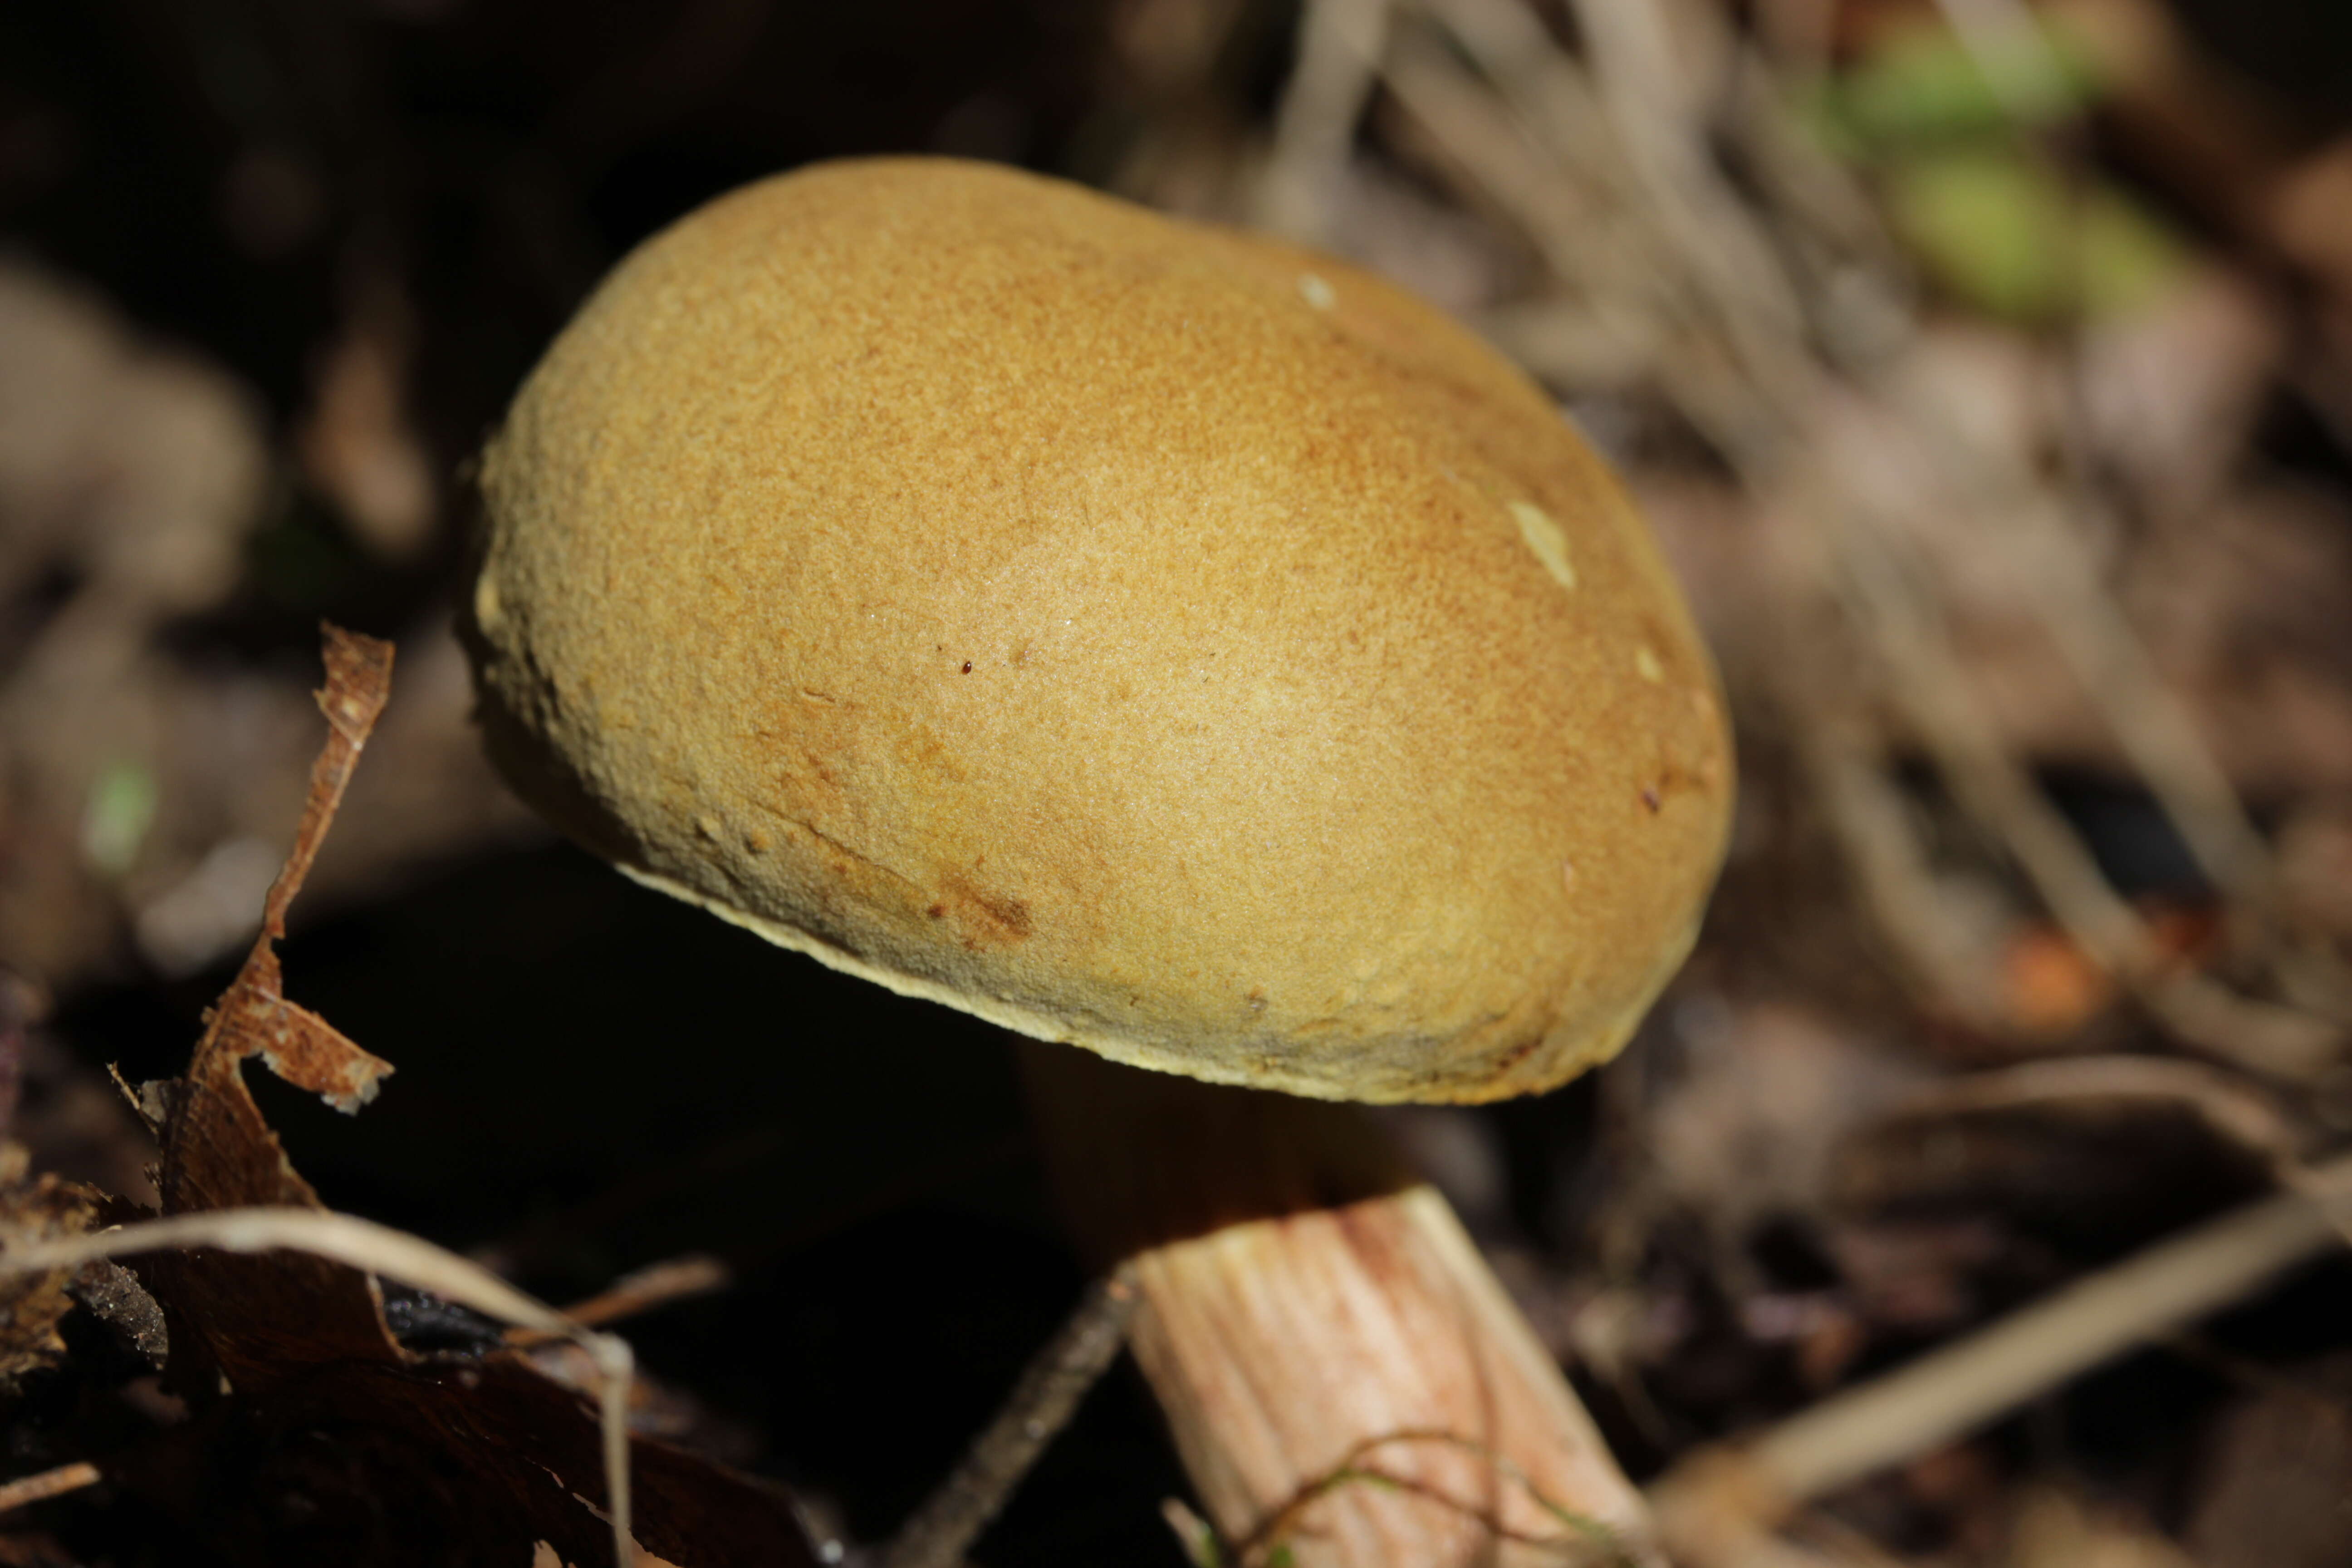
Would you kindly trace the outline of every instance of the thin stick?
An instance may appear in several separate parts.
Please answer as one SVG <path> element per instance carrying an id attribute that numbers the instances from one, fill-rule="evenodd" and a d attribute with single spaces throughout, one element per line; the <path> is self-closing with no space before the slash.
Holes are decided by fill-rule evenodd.
<path id="1" fill-rule="evenodd" d="M 1425 1498 L 1478 1522 L 1496 1540 L 1558 1552 L 1563 1562 L 1601 1563 L 1610 1568 L 1640 1568 L 1640 1561 L 1616 1527 L 1578 1513 L 1547 1496 L 1522 1468 L 1482 1444 L 1448 1430 L 1409 1428 L 1367 1437 L 1351 1446 L 1328 1473 L 1309 1482 L 1236 1549 L 1244 1565 L 1271 1562 L 1298 1529 L 1307 1510 L 1328 1493 L 1350 1484 L 1370 1484 Z M 1540 1535 L 1511 1527 L 1490 1504 L 1455 1495 L 1444 1488 L 1413 1477 L 1393 1474 L 1368 1462 L 1371 1455 L 1382 1447 L 1411 1444 L 1432 1444 L 1468 1452 L 1527 1493 L 1543 1511 L 1562 1525 L 1562 1531 Z"/>
<path id="2" fill-rule="evenodd" d="M 1848 874 L 1881 932 L 1916 975 L 1924 977 L 1950 1012 L 1972 1028 L 1997 1035 L 2002 1025 L 1983 938 L 1951 916 L 1924 841 L 1911 820 L 1910 805 L 1864 723 L 1812 700 L 1801 688 L 1807 665 L 1792 658 L 1777 666 L 1775 685 L 1815 795 L 1844 849 Z"/>
<path id="3" fill-rule="evenodd" d="M 1806 443 L 1829 390 L 1844 379 L 1882 401 L 1927 455 L 1950 502 L 1995 528 L 2012 512 L 2033 514 L 2001 535 L 2010 546 L 2067 554 L 2059 570 L 2030 569 L 2027 590 L 2126 749 L 2223 887 L 2259 895 L 2268 856 L 2176 695 L 2169 695 L 2042 485 L 2002 453 L 1980 450 L 1955 436 L 1948 411 L 1904 396 L 1887 369 L 1916 328 L 1892 285 L 1874 289 L 1890 307 L 1859 351 L 1825 358 L 1800 336 L 1790 279 L 1706 153 L 1705 105 L 1679 75 L 1653 0 L 1575 0 L 1591 66 L 1570 61 L 1517 6 L 1496 0 L 1423 0 L 1423 6 L 1494 82 L 1490 93 L 1448 51 L 1417 45 L 1402 27 L 1381 68 L 1391 90 L 1476 186 L 1526 227 L 1554 272 L 1580 293 L 1650 314 L 1661 389 L 1722 449 L 1758 496 L 1769 495 Z M 2166 962 L 2138 914 L 2108 886 L 2093 858 L 1975 704 L 1955 655 L 1907 629 L 1926 612 L 1942 613 L 1931 572 L 1891 606 L 1873 603 L 1890 586 L 1883 556 L 1900 552 L 1901 528 L 1889 502 L 1848 481 L 1849 493 L 1811 511 L 1851 521 L 1827 552 L 1844 566 L 1847 616 L 1896 670 L 1891 692 L 1937 760 L 1965 809 L 2003 843 L 2078 945 L 2132 988 L 2170 1033 L 2208 1053 L 2275 1076 L 2306 1079 L 2334 1057 L 2340 1032 L 2312 1017 L 2237 996 L 2216 980 Z M 1905 953 L 1969 1016 L 1996 1023 L 1953 982 L 1942 952 L 1921 953 L 1920 920 L 1891 931 Z M 1568 134 L 1542 104 L 1600 102 L 1615 135 Z M 1832 819 L 1853 858 L 1864 863 L 1878 846 L 1855 842 L 1855 828 L 1879 823 L 1848 812 Z M 2016 9 L 2006 0 L 1972 0 L 1966 18 L 1995 28 Z M 1632 279 L 1601 264 L 1621 252 L 1641 264 Z M 1491 100 L 1499 93 L 1535 136 L 1521 135 Z M 1815 721 L 1803 702 L 1790 708 L 1801 733 Z M 1809 214 L 1790 206 L 1783 216 L 1810 236 Z M 1895 495 L 1917 489 L 1916 476 L 1901 474 Z M 1826 322 L 1835 316 L 1824 297 L 1813 312 Z M 1586 210 L 1560 221 L 1575 195 Z M 1541 78 L 1540 104 L 1526 90 Z"/>
<path id="4" fill-rule="evenodd" d="M 2272 1099 L 2236 1075 L 2200 1062 L 2142 1055 L 2105 1055 L 2040 1060 L 1935 1081 L 1890 1108 L 1890 1120 L 1902 1122 L 2074 1100 L 2151 1100 L 2169 1102 L 2192 1113 L 2210 1131 L 2266 1163 L 2283 1187 L 2302 1190 L 2315 1178 L 2302 1158 L 2300 1133 Z"/>
<path id="5" fill-rule="evenodd" d="M 733 1274 L 723 1261 L 707 1255 L 690 1254 L 652 1264 L 625 1277 L 602 1292 L 562 1309 L 562 1315 L 572 1324 L 585 1327 L 601 1327 L 688 1300 L 726 1289 L 732 1281 Z M 525 1349 L 571 1336 L 569 1332 L 516 1326 L 503 1335 L 508 1345 Z"/>
<path id="6" fill-rule="evenodd" d="M 296 1207 L 256 1206 L 189 1213 L 89 1234 L 43 1240 L 10 1236 L 0 1256 L 0 1276 L 79 1267 L 94 1260 L 159 1250 L 211 1247 L 241 1254 L 295 1249 L 419 1288 L 509 1323 L 559 1334 L 581 1345 L 597 1366 L 604 1458 L 616 1564 L 634 1564 L 636 1558 L 631 1523 L 626 1416 L 635 1361 L 626 1342 L 583 1328 L 479 1266 L 414 1236 L 350 1215 Z"/>
<path id="7" fill-rule="evenodd" d="M 971 1542 L 998 1513 L 1043 1451 L 1071 1419 L 1081 1401 L 1122 1350 L 1138 1299 L 1131 1267 L 1123 1267 L 1091 1285 L 1064 1326 L 1027 1365 L 999 1413 L 974 1440 L 956 1468 L 902 1526 L 882 1556 L 883 1568 L 955 1568 Z"/>
<path id="8" fill-rule="evenodd" d="M 2105 1363 L 2231 1304 L 2340 1240 L 2336 1217 L 2352 1198 L 2352 1157 L 2314 1168 L 2300 1189 L 2247 1205 L 2148 1248 L 1879 1379 L 1839 1394 L 1739 1447 L 1758 1479 L 1786 1505 L 1822 1495 L 1938 1447 Z"/>
<path id="9" fill-rule="evenodd" d="M 1273 145 L 1257 198 L 1262 225 L 1296 240 L 1310 242 L 1325 239 L 1331 217 L 1328 192 L 1344 177 L 1355 133 L 1374 82 L 1374 69 L 1388 26 L 1389 0 L 1309 0 L 1301 16 L 1297 34 L 1298 62 L 1287 83 L 1276 114 Z"/>
<path id="10" fill-rule="evenodd" d="M 2094 520 L 2100 505 L 2079 477 L 2072 493 L 2062 499 L 1966 437 L 1965 421 L 1932 392 L 1915 385 L 1893 388 L 1889 395 L 1916 416 L 1915 427 L 1929 438 L 1928 459 L 1945 469 L 1952 496 L 2005 548 L 1989 552 L 2006 565 L 2014 589 L 2038 616 L 2126 757 L 2143 775 L 2198 866 L 2216 886 L 2266 922 L 2276 919 L 2276 876 L 2269 850 L 2182 696 L 2159 673 L 2146 644 L 2104 584 L 2081 520 Z"/>
<path id="11" fill-rule="evenodd" d="M 77 1461 L 0 1485 L 0 1515 L 91 1486 L 102 1479 L 96 1466 L 86 1461 Z"/>
<path id="12" fill-rule="evenodd" d="M 2145 920 L 2110 886 L 2084 841 L 2035 784 L 2024 763 L 2007 750 L 1967 681 L 1925 566 L 1893 531 L 1858 507 L 1846 514 L 1841 584 L 1854 619 L 1872 638 L 1894 678 L 1889 693 L 1908 717 L 1965 808 L 1998 834 L 2053 914 L 2080 948 L 2134 989 L 2153 1015 L 2186 1045 L 2272 1076 L 2307 1080 L 2333 1059 L 2341 1032 L 2316 1018 L 2239 996 L 2203 973 L 2168 963 Z"/>

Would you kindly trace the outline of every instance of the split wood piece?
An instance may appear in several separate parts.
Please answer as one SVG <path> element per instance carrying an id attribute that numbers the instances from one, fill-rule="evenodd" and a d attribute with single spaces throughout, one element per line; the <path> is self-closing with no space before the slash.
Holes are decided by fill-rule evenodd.
<path id="1" fill-rule="evenodd" d="M 1367 1119 L 1350 1107 L 1205 1085 L 1114 1066 L 1074 1052 L 1033 1047 L 1024 1058 L 1048 1164 L 1082 1242 L 1104 1259 L 1128 1259 L 1139 1298 L 1129 1340 L 1212 1521 L 1246 1568 L 1286 1550 L 1297 1568 L 1433 1568 L 1657 1563 L 1643 1506 L 1563 1377 L 1436 1191 L 1416 1181 Z"/>

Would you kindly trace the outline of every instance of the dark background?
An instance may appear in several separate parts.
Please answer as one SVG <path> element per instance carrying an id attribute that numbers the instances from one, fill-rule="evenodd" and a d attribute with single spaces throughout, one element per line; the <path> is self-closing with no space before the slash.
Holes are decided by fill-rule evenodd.
<path id="1" fill-rule="evenodd" d="M 262 1105 L 324 1200 L 476 1253 L 556 1302 L 687 1251 L 725 1258 L 736 1285 L 627 1326 L 689 1447 L 797 1487 L 825 1527 L 875 1541 L 937 1479 L 1081 1288 L 1029 1152 L 1005 1042 L 980 1023 L 855 984 L 639 889 L 530 825 L 471 752 L 446 626 L 465 552 L 467 462 L 540 350 L 600 275 L 644 235 L 734 184 L 823 157 L 924 150 L 1004 161 L 1234 217 L 1290 77 L 1297 10 L 1255 0 L 623 4 L 614 0 L 100 0 L 0 7 L 0 260 L 120 354 L 206 365 L 262 460 L 219 591 L 131 604 L 128 674 L 77 686 L 73 631 L 110 581 L 80 502 L 138 465 L 103 445 L 112 405 L 93 393 L 89 458 L 0 483 L 0 653 L 10 791 L 0 824 L 0 957 L 41 1003 L 19 1135 L 44 1162 L 136 1197 L 138 1135 L 92 1086 L 104 1062 L 135 1081 L 178 1072 L 233 950 L 153 940 L 141 918 L 239 835 L 281 846 L 314 735 L 303 726 L 322 616 L 404 644 L 394 709 L 284 952 L 290 994 L 400 1069 L 355 1120 L 254 1075 Z M 1691 419 L 1641 377 L 1580 386 L 1549 376 L 1567 405 L 1625 463 L 1654 506 L 1728 668 L 1750 798 L 1706 943 L 1624 1067 L 1534 1103 L 1397 1118 L 1572 1373 L 1637 1479 L 1701 1443 L 1775 1416 L 2268 1186 L 2268 1173 L 2184 1108 L 2095 1101 L 1948 1119 L 1929 1161 L 1871 1084 L 1938 1081 L 2044 1058 L 2181 1050 L 2069 948 L 1912 738 L 1889 741 L 1889 770 L 1934 853 L 2000 893 L 2010 974 L 2056 975 L 1969 1016 L 1923 993 L 1843 874 L 1794 725 L 1759 680 L 1731 578 L 1765 510 Z M 2270 193 L 2339 157 L 2352 110 L 2352 19 L 2338 6 L 2183 1 L 2168 11 L 2197 85 L 2133 85 L 2051 136 L 2078 177 L 2115 184 L 2281 336 L 2252 372 L 2177 359 L 2166 374 L 2245 383 L 2214 468 L 2222 494 L 2293 492 L 2295 523 L 2231 546 L 2251 586 L 2209 613 L 2219 650 L 2175 656 L 2164 616 L 2118 588 L 2169 675 L 2187 681 L 2266 843 L 2319 881 L 2303 931 L 2342 958 L 2352 919 L 2323 892 L 2352 824 L 2352 650 L 2328 573 L 2347 559 L 2352 247 L 2274 225 Z M 2060 1494 L 2106 1539 L 2169 1542 L 2205 1563 L 2352 1563 L 2324 1500 L 2352 1494 L 2352 1272 L 2338 1262 L 1840 1501 L 1835 1517 L 1905 1563 L 2039 1563 L 2028 1503 Z M 974 1554 L 983 1563 L 1180 1563 L 1157 1502 L 1186 1489 L 1138 1377 L 1122 1366 Z M 1326 238 L 1476 314 L 1531 289 L 1542 260 L 1374 95 L 1345 216 Z M 2256 967 L 2142 778 L 2071 717 L 2005 733 L 2120 889 L 2225 978 Z M 91 1412 L 132 1374 L 84 1327 L 74 1362 L 0 1419 L 11 1473 L 143 1440 L 135 1422 Z M 205 1562 L 129 1499 L 86 1496 L 31 1515 L 58 1562 Z M 2005 315 L 1922 247 L 1907 256 L 1926 320 L 2011 337 L 2038 363 L 2072 363 L 2084 321 Z M 135 757 L 161 803 L 120 863 L 89 849 L 100 766 Z M 2249 1075 L 2323 1151 L 2352 1129 L 2342 1061 L 2296 1080 Z M 1938 12 L 1877 1 L 1833 8 L 1828 66 L 1859 70 L 1882 29 Z M 2282 728 L 2214 668 L 2307 674 L 2305 728 Z M 2265 1479 L 2265 1433 L 2308 1416 L 2301 1472 Z M 2146 522 L 2109 558 L 2116 584 L 2173 544 Z M 1769 36 L 1776 6 L 1713 6 L 1744 37 Z M 371 501 L 383 464 L 425 484 Z M 2281 1546 L 2232 1521 L 2284 1520 Z"/>

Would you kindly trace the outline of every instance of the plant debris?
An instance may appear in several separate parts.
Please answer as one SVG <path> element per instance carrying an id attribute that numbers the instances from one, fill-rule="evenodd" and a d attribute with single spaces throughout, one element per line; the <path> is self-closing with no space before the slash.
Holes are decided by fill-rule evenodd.
<path id="1" fill-rule="evenodd" d="M 355 1563 L 523 1563 L 539 1542 L 569 1564 L 600 1562 L 611 1556 L 598 1418 L 578 1395 L 513 1351 L 442 1357 L 405 1351 L 390 1331 L 380 1286 L 367 1271 L 305 1250 L 240 1251 L 202 1247 L 143 1254 L 136 1264 L 170 1328 L 163 1385 L 189 1408 L 189 1424 L 105 1465 L 118 1486 L 163 1509 L 195 1538 L 276 1557 L 310 1557 L 329 1544 Z M 346 1113 L 357 1112 L 393 1068 L 285 996 L 275 943 L 390 690 L 391 645 L 329 627 L 324 643 L 328 681 L 318 700 L 331 725 L 293 848 L 268 895 L 261 937 L 212 1015 L 184 1078 L 142 1086 L 142 1103 L 156 1108 L 163 1217 L 286 1208 L 326 1214 L 253 1102 L 241 1068 L 249 1057 Z M 656 1559 L 679 1564 L 814 1562 L 793 1516 L 775 1494 L 675 1450 L 640 1439 L 629 1446 L 636 1538 Z M 17 1280 L 5 1347 L 29 1365 L 53 1355 L 70 1270 L 56 1269 Z M 101 1199 L 50 1180 L 11 1205 L 13 1251 L 52 1234 L 89 1232 Z"/>

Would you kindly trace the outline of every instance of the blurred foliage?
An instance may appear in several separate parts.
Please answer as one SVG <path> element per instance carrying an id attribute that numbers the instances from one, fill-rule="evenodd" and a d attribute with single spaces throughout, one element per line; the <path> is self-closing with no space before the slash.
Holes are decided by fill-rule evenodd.
<path id="1" fill-rule="evenodd" d="M 2030 150 L 1990 144 L 1901 157 L 1888 163 L 1883 176 L 1889 219 L 1936 281 L 1970 305 L 2003 320 L 2035 325 L 2121 314 L 2152 305 L 2187 274 L 2188 249 L 2172 230 L 2122 189 L 2102 180 L 2078 185 Z"/>
<path id="2" fill-rule="evenodd" d="M 1878 178 L 1891 224 L 1931 279 L 1967 306 L 2019 324 L 2042 325 L 2123 314 L 2149 306 L 2185 275 L 2189 247 L 2161 218 L 2116 182 L 2095 174 L 2059 167 L 2030 137 L 2063 130 L 2096 108 L 2108 89 L 2095 55 L 2061 24 L 2008 44 L 2011 64 L 1997 81 L 1988 71 L 1985 49 L 1973 49 L 1948 26 L 1914 19 L 1882 30 L 1854 58 L 1814 83 L 1801 104 L 1802 119 L 1829 149 Z"/>
<path id="3" fill-rule="evenodd" d="M 2019 61 L 1998 83 L 1987 74 L 1981 59 L 1949 27 L 1916 20 L 1885 29 L 1857 58 L 1816 86 L 1815 121 L 1837 137 L 1842 150 L 1855 154 L 1907 144 L 2007 136 L 2020 128 L 2039 129 L 2059 125 L 2095 107 L 2105 89 L 2095 57 L 2063 26 L 2048 27 L 2032 45 L 2034 62 Z"/>

